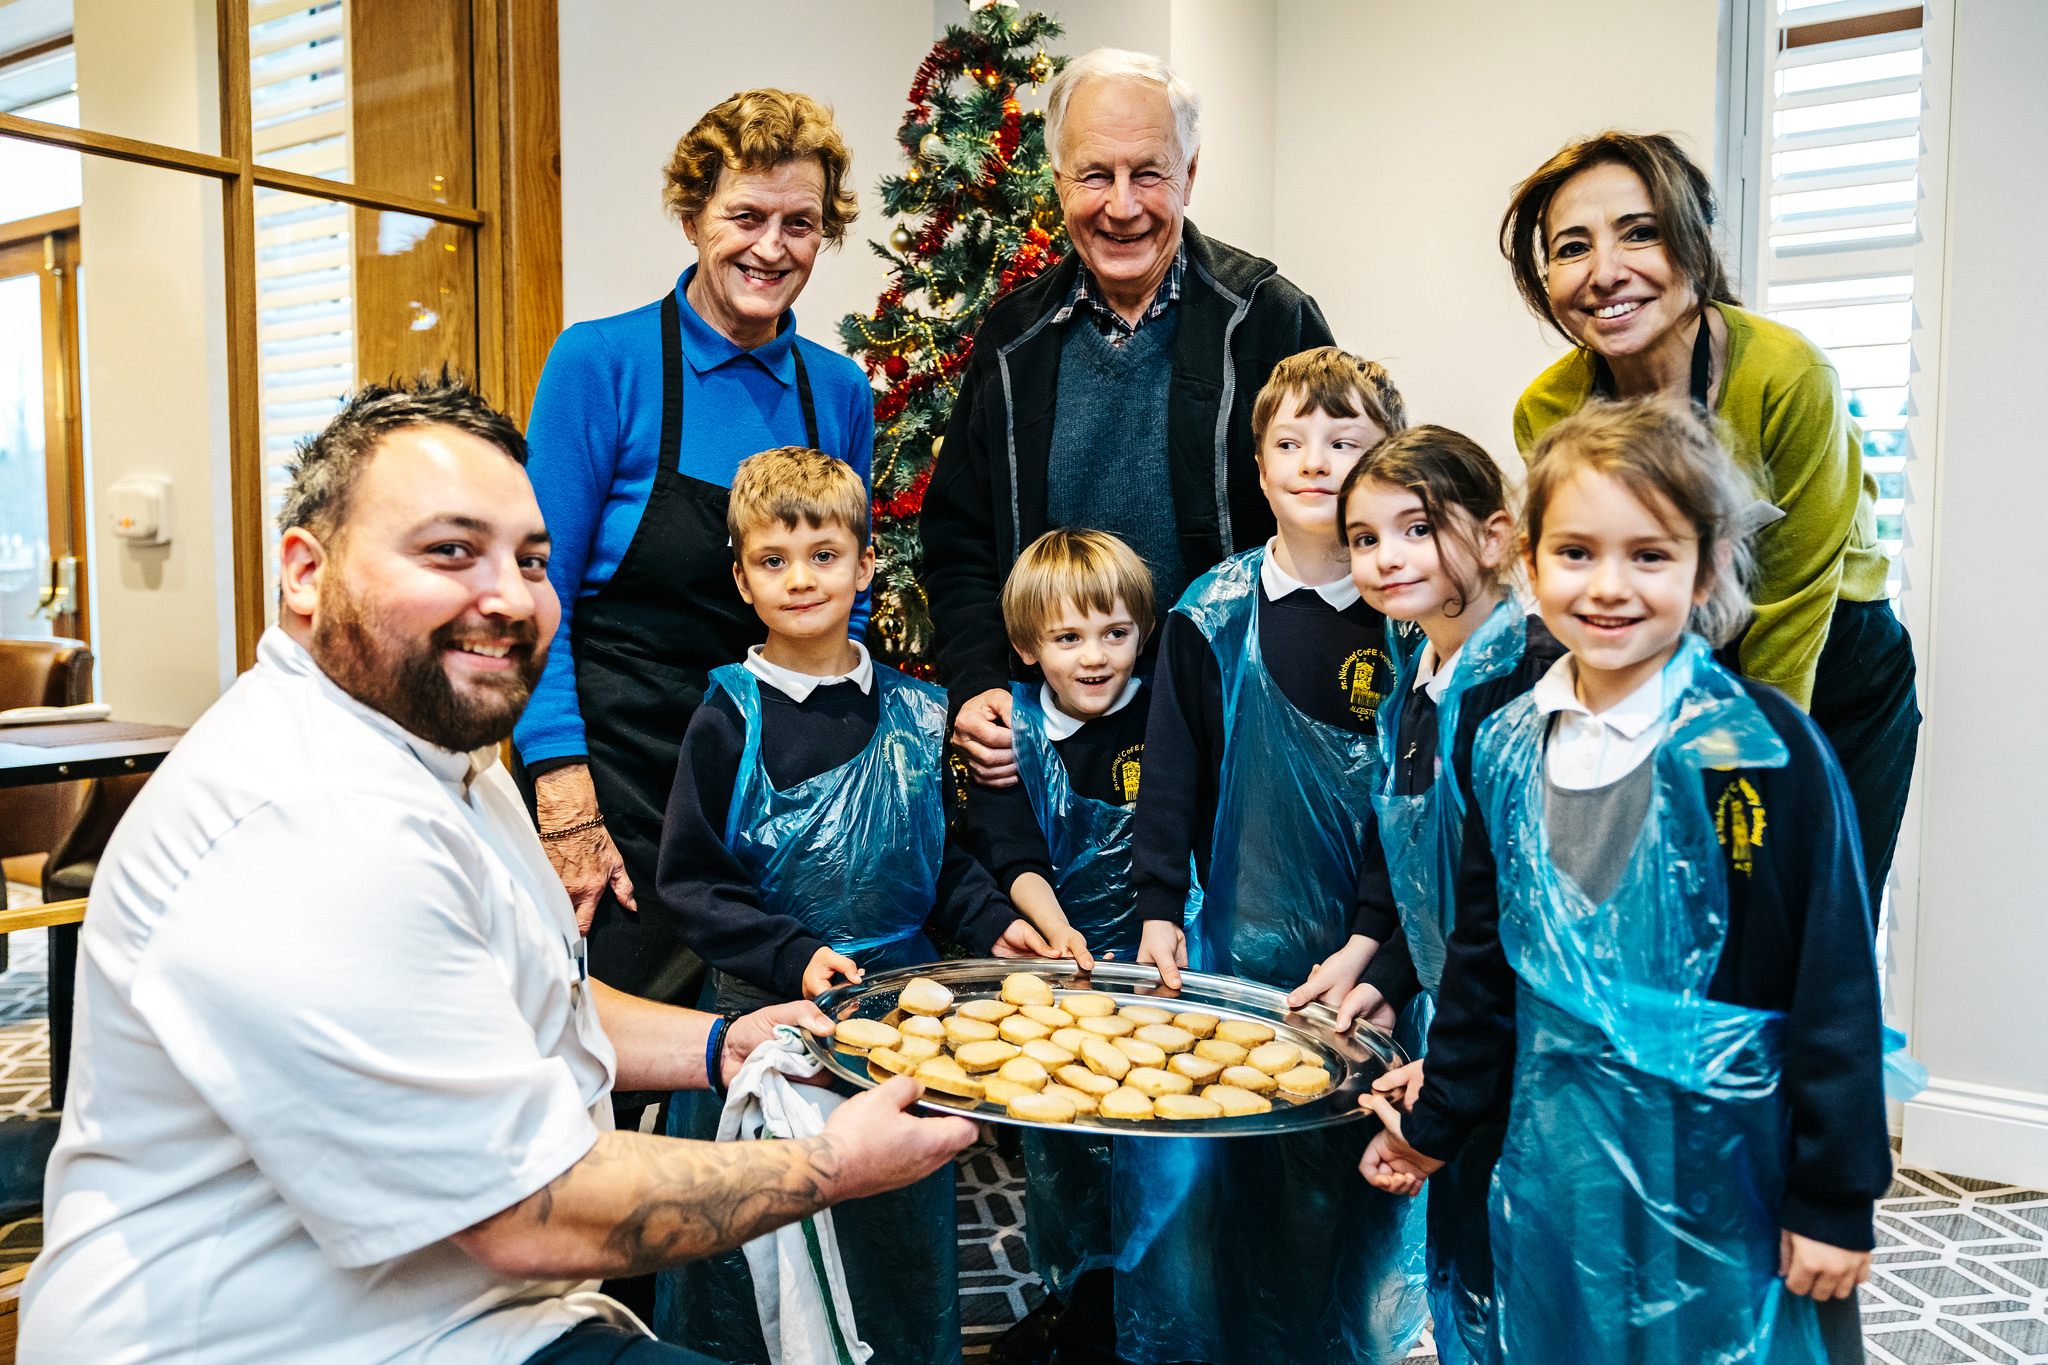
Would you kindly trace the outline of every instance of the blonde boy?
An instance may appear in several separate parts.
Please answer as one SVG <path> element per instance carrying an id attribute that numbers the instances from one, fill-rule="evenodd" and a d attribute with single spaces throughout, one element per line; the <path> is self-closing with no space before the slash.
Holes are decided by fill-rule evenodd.
<path id="1" fill-rule="evenodd" d="M 928 920 L 978 956 L 1050 952 L 976 861 L 946 838 L 943 777 L 944 693 L 874 661 L 846 632 L 854 601 L 873 575 L 866 487 L 849 465 L 813 450 L 785 446 L 743 460 L 731 488 L 728 521 L 740 593 L 762 619 L 768 636 L 742 663 L 713 671 L 713 688 L 686 731 L 664 826 L 658 881 L 662 911 L 676 916 L 681 938 L 711 965 L 713 1002 L 722 1010 L 815 996 L 839 980 L 858 982 L 869 971 L 920 965 L 939 956 L 924 930 Z M 901 1191 L 840 1206 L 833 1219 L 858 1331 L 880 1360 L 942 1365 L 959 1359 L 952 1167 Z M 766 1361 L 747 1262 L 735 1253 L 676 1270 L 664 1333 L 730 1361 Z M 671 1133 L 715 1136 L 718 1108 L 704 1103 L 672 1116 Z M 929 1274 L 928 1292 L 913 1291 L 897 1269 L 907 1257 Z"/>

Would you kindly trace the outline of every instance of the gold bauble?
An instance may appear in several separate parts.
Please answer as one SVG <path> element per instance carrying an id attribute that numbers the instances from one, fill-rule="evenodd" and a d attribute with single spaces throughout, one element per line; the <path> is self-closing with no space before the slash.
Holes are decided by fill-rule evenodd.
<path id="1" fill-rule="evenodd" d="M 889 245 L 898 252 L 908 252 L 915 243 L 915 236 L 906 224 L 898 223 L 889 234 Z"/>
<path id="2" fill-rule="evenodd" d="M 929 132 L 919 142 L 919 154 L 930 159 L 938 159 L 946 145 L 945 140 L 935 132 Z"/>

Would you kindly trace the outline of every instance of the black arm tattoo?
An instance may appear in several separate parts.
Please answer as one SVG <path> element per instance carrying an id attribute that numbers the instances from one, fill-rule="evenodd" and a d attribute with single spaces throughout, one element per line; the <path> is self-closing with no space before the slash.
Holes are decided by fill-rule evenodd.
<path id="1" fill-rule="evenodd" d="M 830 1205 L 839 1159 L 827 1135 L 803 1140 L 717 1143 L 686 1141 L 628 1132 L 604 1133 L 582 1160 L 526 1199 L 485 1222 L 555 1228 L 584 1246 L 578 1264 L 595 1255 L 587 1273 L 612 1277 L 643 1274 L 728 1250 Z"/>

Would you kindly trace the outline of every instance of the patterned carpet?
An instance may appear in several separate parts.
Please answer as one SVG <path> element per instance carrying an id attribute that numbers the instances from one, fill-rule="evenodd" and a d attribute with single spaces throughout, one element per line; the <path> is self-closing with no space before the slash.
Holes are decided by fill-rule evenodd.
<path id="1" fill-rule="evenodd" d="M 1868 1360 L 1885 1365 L 2048 1365 L 2048 1192 L 1902 1167 L 1881 1205 L 1875 1273 L 1862 1298 Z M 1029 1261 L 1022 1230 L 1026 1214 L 1022 1168 L 985 1145 L 961 1157 L 958 1210 L 964 1354 L 970 1360 L 984 1359 L 993 1340 L 1042 1300 L 1045 1292 Z M 0 1119 L 48 1113 L 45 933 L 34 930 L 10 935 L 10 970 L 0 974 Z M 32 1259 L 41 1245 L 41 1221 L 32 1218 L 0 1225 L 0 1269 Z M 1407 1365 L 1436 1360 L 1425 1336 Z"/>

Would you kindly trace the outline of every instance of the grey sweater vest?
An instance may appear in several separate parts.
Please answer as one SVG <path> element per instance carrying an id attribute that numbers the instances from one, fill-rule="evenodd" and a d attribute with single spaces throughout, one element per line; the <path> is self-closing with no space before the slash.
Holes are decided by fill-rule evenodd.
<path id="1" fill-rule="evenodd" d="M 1167 451 L 1167 416 L 1178 308 L 1171 308 L 1115 347 L 1088 318 L 1077 316 L 1066 325 L 1058 374 L 1056 408 L 1047 475 L 1048 525 L 1084 527 L 1114 533 L 1131 545 L 1151 571 L 1160 612 L 1173 605 L 1190 580 L 1180 552 Z"/>

